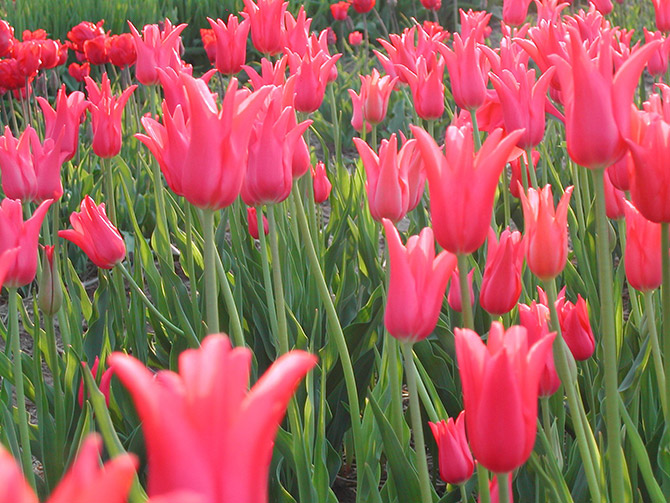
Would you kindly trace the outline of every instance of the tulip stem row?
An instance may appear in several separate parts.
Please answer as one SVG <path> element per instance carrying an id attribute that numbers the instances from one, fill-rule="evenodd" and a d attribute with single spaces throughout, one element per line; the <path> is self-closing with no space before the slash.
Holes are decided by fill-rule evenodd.
<path id="1" fill-rule="evenodd" d="M 624 476 L 624 470 L 620 434 L 620 418 L 618 400 L 617 346 L 614 307 L 612 295 L 612 260 L 610 252 L 608 227 L 605 203 L 604 180 L 604 168 L 592 170 L 595 191 L 596 213 L 596 243 L 601 309 L 601 326 L 605 371 L 604 375 L 605 385 L 605 415 L 610 465 L 610 475 L 612 483 L 612 501 L 625 501 Z"/>
<path id="2" fill-rule="evenodd" d="M 263 277 L 265 289 L 267 306 L 270 319 L 270 329 L 276 337 L 279 333 L 277 315 L 277 311 L 275 305 L 275 299 L 273 293 L 268 254 L 267 238 L 264 231 L 264 227 L 262 207 L 260 204 L 256 209 L 257 226 L 260 245 L 261 260 Z M 281 351 L 280 348 L 276 348 Z"/>
<path id="3" fill-rule="evenodd" d="M 469 288 L 468 273 L 469 264 L 467 254 L 458 254 L 457 258 L 458 264 L 461 301 L 461 307 L 463 324 L 463 328 L 474 329 L 473 313 Z"/>
<path id="4" fill-rule="evenodd" d="M 274 210 L 276 206 L 272 204 L 268 206 L 268 216 L 270 244 L 272 263 L 273 282 L 278 326 L 278 333 L 277 334 L 279 346 L 279 350 L 281 354 L 287 353 L 289 349 L 287 321 L 286 318 L 286 310 L 280 262 L 278 239 L 278 230 Z M 262 225 L 259 229 L 259 235 L 264 232 Z"/>
<path id="5" fill-rule="evenodd" d="M 11 346 L 13 362 L 13 374 L 17 405 L 19 434 L 21 445 L 21 457 L 23 472 L 26 479 L 34 489 L 36 484 L 32 466 L 32 456 L 25 399 L 20 338 L 18 322 L 18 292 L 16 288 L 8 288 L 8 308 L 9 324 L 8 331 L 11 342 Z"/>
<path id="6" fill-rule="evenodd" d="M 208 333 L 219 333 L 218 305 L 218 297 L 216 277 L 216 266 L 215 255 L 216 251 L 214 229 L 214 210 L 204 209 L 202 212 L 203 234 L 204 240 L 204 268 L 206 295 L 206 311 L 207 329 Z"/>
<path id="7" fill-rule="evenodd" d="M 558 333 L 554 340 L 553 349 L 556 369 L 564 387 L 577 439 L 578 446 L 583 463 L 585 474 L 593 502 L 599 503 L 602 501 L 600 487 L 596 473 L 596 466 L 598 466 L 597 454 L 592 451 L 593 446 L 588 440 L 586 432 L 589 423 L 583 420 L 582 410 L 579 405 L 580 398 L 578 389 L 575 362 L 562 336 L 556 305 L 557 294 L 555 280 L 553 279 L 544 282 L 550 314 L 551 328 Z"/>
<path id="8" fill-rule="evenodd" d="M 670 257 L 667 251 L 670 244 L 670 224 L 666 223 L 661 223 L 662 275 L 662 301 L 663 323 L 663 347 L 665 383 L 670 382 Z M 670 406 L 670 386 L 666 386 L 665 403 Z"/>
<path id="9" fill-rule="evenodd" d="M 230 329 L 235 346 L 239 347 L 243 347 L 246 345 L 241 322 L 237 308 L 226 271 L 224 269 L 219 254 L 215 255 L 217 270 L 219 275 L 222 292 L 227 308 L 231 326 Z"/>
<path id="10" fill-rule="evenodd" d="M 54 390 L 55 426 L 56 435 L 55 438 L 55 446 L 56 452 L 65 452 L 64 442 L 66 433 L 64 393 L 63 392 L 60 373 L 60 359 L 57 350 L 57 345 L 54 327 L 54 319 L 52 315 L 45 315 L 45 327 L 47 343 L 47 353 L 50 363 L 49 367 L 52 373 Z M 59 458 L 59 469 L 63 468 L 61 459 Z"/>
<path id="11" fill-rule="evenodd" d="M 185 332 L 170 322 L 153 304 L 135 281 L 130 273 L 121 262 L 116 267 L 118 268 L 134 290 L 135 290 L 145 305 L 165 326 L 178 335 L 183 336 Z"/>
<path id="12" fill-rule="evenodd" d="M 431 485 L 427 462 L 420 407 L 417 388 L 417 370 L 413 358 L 412 343 L 402 343 L 402 347 L 406 370 L 406 377 L 409 395 L 410 405 L 410 414 L 414 439 L 414 445 L 415 449 L 417 470 L 419 478 L 422 503 L 432 503 Z"/>
<path id="13" fill-rule="evenodd" d="M 335 340 L 343 371 L 349 404 L 349 410 L 356 454 L 361 455 L 365 440 L 362 434 L 358 393 L 351 359 L 342 328 L 319 262 L 310 234 L 304 207 L 296 183 L 291 195 L 295 202 L 299 227 L 304 237 L 304 242 L 312 275 L 316 280 L 319 294 L 326 310 L 327 317 L 330 328 L 330 334 Z M 357 477 L 357 484 L 359 488 L 363 477 Z"/>
<path id="14" fill-rule="evenodd" d="M 497 473 L 498 489 L 498 499 L 499 503 L 509 503 L 510 501 L 509 488 L 508 481 L 511 475 L 510 473 Z"/>
<path id="15" fill-rule="evenodd" d="M 528 173 L 530 177 L 530 183 L 533 188 L 536 189 L 538 188 L 538 184 L 536 172 L 535 167 L 532 160 L 532 147 L 528 147 L 526 150 L 527 159 L 526 166 L 528 170 Z"/>
<path id="16" fill-rule="evenodd" d="M 647 319 L 647 326 L 652 349 L 652 357 L 654 361 L 655 372 L 659 391 L 662 410 L 666 422 L 670 419 L 668 415 L 668 407 L 666 392 L 666 381 L 663 364 L 663 360 L 659 343 L 656 325 L 655 312 L 653 300 L 653 290 L 644 291 L 645 310 Z"/>

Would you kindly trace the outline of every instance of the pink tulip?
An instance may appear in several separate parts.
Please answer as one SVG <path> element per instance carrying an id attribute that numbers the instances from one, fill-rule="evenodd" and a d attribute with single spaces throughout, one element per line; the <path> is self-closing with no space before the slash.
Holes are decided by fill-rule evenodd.
<path id="1" fill-rule="evenodd" d="M 550 313 L 549 309 L 546 305 L 533 301 L 530 305 L 522 304 L 518 304 L 520 325 L 526 328 L 528 337 L 529 344 L 532 345 L 541 340 L 550 333 L 548 324 L 550 317 Z M 539 382 L 539 395 L 542 397 L 551 396 L 557 391 L 560 386 L 561 382 L 556 370 L 552 348 L 547 354 L 547 358 Z"/>
<path id="2" fill-rule="evenodd" d="M 465 483 L 472 475 L 474 470 L 474 463 L 466 437 L 464 411 L 462 411 L 456 420 L 451 418 L 436 423 L 428 422 L 438 447 L 440 477 L 447 483 L 456 485 Z"/>
<path id="3" fill-rule="evenodd" d="M 460 274 L 458 268 L 455 268 L 451 276 L 451 281 L 447 298 L 448 303 L 451 308 L 452 309 L 457 312 L 462 312 L 462 302 L 460 286 Z M 470 305 L 473 306 L 475 299 L 473 287 L 473 279 L 474 269 L 471 269 L 467 276 L 468 288 L 470 300 Z"/>
<path id="4" fill-rule="evenodd" d="M 484 63 L 483 53 L 478 47 L 476 37 L 471 35 L 463 40 L 459 34 L 454 34 L 453 51 L 445 47 L 442 51 L 449 74 L 454 101 L 461 108 L 468 110 L 475 110 L 484 104 L 486 97 L 486 88 L 488 77 L 488 71 Z"/>
<path id="5" fill-rule="evenodd" d="M 44 117 L 46 126 L 45 137 L 50 138 L 55 142 L 62 133 L 63 137 L 61 143 L 61 149 L 66 155 L 64 162 L 73 158 L 76 152 L 79 139 L 79 128 L 83 115 L 87 109 L 87 105 L 84 94 L 79 91 L 72 92 L 68 97 L 65 91 L 65 85 L 63 84 L 57 93 L 56 102 L 56 109 L 54 110 L 46 99 L 41 97 L 36 98 L 42 110 Z"/>
<path id="6" fill-rule="evenodd" d="M 133 24 L 128 21 L 132 36 L 135 43 L 137 58 L 135 71 L 137 80 L 144 85 L 155 85 L 159 80 L 157 69 L 172 66 L 173 54 L 179 55 L 181 40 L 180 34 L 187 25 L 181 24 L 175 27 L 166 18 L 163 30 L 157 24 L 149 24 L 145 25 L 141 36 Z"/>
<path id="7" fill-rule="evenodd" d="M 389 99 L 398 79 L 390 76 L 381 77 L 377 70 L 373 69 L 371 75 L 361 76 L 361 87 L 360 96 L 363 97 L 362 102 L 362 111 L 364 120 L 371 124 L 378 124 L 382 122 L 386 116 Z"/>
<path id="8" fill-rule="evenodd" d="M 258 0 L 258 4 L 251 0 L 244 0 L 245 9 L 242 15 L 251 22 L 251 35 L 253 44 L 256 49 L 267 56 L 272 56 L 279 53 L 283 49 L 284 29 L 284 14 L 289 3 L 281 0 Z"/>
<path id="9" fill-rule="evenodd" d="M 210 24 L 214 33 L 216 45 L 216 58 L 215 62 L 217 70 L 224 75 L 231 75 L 236 74 L 241 70 L 246 58 L 246 47 L 250 24 L 247 18 L 240 23 L 236 16 L 229 14 L 227 25 L 220 19 L 214 20 L 207 18 Z"/>
<path id="10" fill-rule="evenodd" d="M 416 73 L 413 72 L 403 67 L 400 67 L 401 71 L 409 85 L 411 90 L 416 113 L 421 118 L 427 120 L 436 120 L 440 118 L 444 111 L 444 96 L 445 88 L 443 81 L 445 63 L 442 57 L 437 62 L 437 58 L 435 54 L 432 55 L 432 64 L 428 65 L 426 59 L 421 55 L 416 64 Z"/>
<path id="11" fill-rule="evenodd" d="M 518 301 L 522 290 L 521 276 L 524 253 L 524 245 L 520 231 L 511 232 L 508 228 L 501 233 L 499 243 L 493 229 L 489 229 L 487 256 L 485 269 L 483 275 L 479 298 L 481 307 L 488 312 L 495 315 L 501 315 L 512 310 Z"/>
<path id="12" fill-rule="evenodd" d="M 108 359 L 110 366 L 130 392 L 141 419 L 148 452 L 148 493 L 150 498 L 166 496 L 177 491 L 195 493 L 210 503 L 220 503 L 233 501 L 264 503 L 268 501 L 267 485 L 274 438 L 289 401 L 299 382 L 316 363 L 316 357 L 302 351 L 292 351 L 280 357 L 249 391 L 248 386 L 252 354 L 248 348 L 232 348 L 226 336 L 219 334 L 207 336 L 198 350 L 186 350 L 179 357 L 179 373 L 161 371 L 155 375 L 134 357 L 114 352 Z"/>
<path id="13" fill-rule="evenodd" d="M 637 290 L 645 292 L 653 290 L 660 287 L 662 281 L 661 256 L 661 225 L 647 220 L 630 202 L 626 202 L 624 206 L 626 226 L 626 241 L 624 259 L 626 276 L 631 286 Z"/>
<path id="14" fill-rule="evenodd" d="M 313 182 L 313 190 L 315 203 L 322 203 L 328 199 L 332 188 L 332 185 L 328 178 L 325 164 L 320 160 L 311 171 Z"/>

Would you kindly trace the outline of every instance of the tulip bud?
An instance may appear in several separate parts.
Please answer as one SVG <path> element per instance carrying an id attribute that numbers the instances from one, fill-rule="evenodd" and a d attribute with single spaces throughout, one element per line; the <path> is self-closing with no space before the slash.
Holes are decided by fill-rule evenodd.
<path id="1" fill-rule="evenodd" d="M 595 348 L 595 341 L 589 319 L 587 306 L 585 301 L 579 294 L 576 304 L 565 300 L 564 289 L 557 300 L 556 305 L 563 338 L 576 360 L 580 361 L 588 359 L 593 353 Z"/>
<path id="2" fill-rule="evenodd" d="M 249 233 L 253 239 L 259 239 L 257 209 L 256 207 L 247 207 L 248 229 Z M 267 236 L 269 232 L 269 226 L 267 218 L 262 214 L 264 233 Z"/>
<path id="3" fill-rule="evenodd" d="M 348 15 L 348 9 L 350 5 L 348 1 L 340 1 L 330 5 L 331 14 L 335 20 L 343 21 L 347 19 Z"/>
<path id="4" fill-rule="evenodd" d="M 363 34 L 359 31 L 353 31 L 349 34 L 348 38 L 349 44 L 353 47 L 358 46 L 362 43 L 363 39 Z"/>
<path id="5" fill-rule="evenodd" d="M 474 468 L 474 463 L 467 440 L 465 429 L 464 410 L 459 415 L 455 422 L 453 418 L 436 423 L 428 422 L 438 447 L 440 476 L 445 483 L 456 484 L 463 484 L 472 476 Z"/>
<path id="6" fill-rule="evenodd" d="M 332 185 L 327 176 L 325 164 L 321 161 L 316 164 L 316 167 L 311 170 L 313 181 L 314 199 L 316 203 L 321 203 L 327 200 L 332 189 Z"/>
<path id="7" fill-rule="evenodd" d="M 647 220 L 631 203 L 626 202 L 624 207 L 626 219 L 626 241 L 624 259 L 626 276 L 631 286 L 640 291 L 650 291 L 660 287 L 662 280 L 661 231 L 661 225 Z"/>
<path id="8" fill-rule="evenodd" d="M 62 304 L 63 294 L 58 270 L 54 263 L 54 246 L 43 246 L 43 251 L 41 265 L 42 270 L 38 290 L 38 305 L 45 315 L 52 316 L 58 312 Z"/>
<path id="9" fill-rule="evenodd" d="M 458 268 L 457 268 L 452 272 L 451 282 L 448 295 L 448 305 L 455 311 L 462 312 L 462 305 L 460 287 L 460 278 Z M 470 302 L 471 306 L 474 305 L 474 293 L 472 284 L 472 280 L 474 272 L 474 268 L 467 275 L 470 297 Z"/>
<path id="10" fill-rule="evenodd" d="M 490 229 L 489 234 L 486 266 L 483 275 L 479 299 L 483 309 L 492 314 L 501 315 L 512 310 L 518 301 L 522 290 L 521 277 L 524 250 L 521 233 L 517 231 L 511 232 L 508 228 L 501 234 L 499 244 L 496 238 L 494 229 Z"/>

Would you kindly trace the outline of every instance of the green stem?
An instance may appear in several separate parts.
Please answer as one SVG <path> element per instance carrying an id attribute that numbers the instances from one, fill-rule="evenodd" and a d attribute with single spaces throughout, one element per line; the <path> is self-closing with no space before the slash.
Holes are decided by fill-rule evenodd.
<path id="1" fill-rule="evenodd" d="M 118 225 L 118 222 L 116 214 L 116 204 L 114 190 L 113 174 L 112 171 L 111 160 L 103 157 L 102 162 L 103 178 L 105 186 L 105 200 L 108 217 L 113 224 Z"/>
<path id="2" fill-rule="evenodd" d="M 527 162 L 528 174 L 529 172 L 531 186 L 536 189 L 538 188 L 537 175 L 536 176 L 535 166 L 533 165 L 532 154 L 532 147 L 528 147 L 526 150 Z"/>
<path id="3" fill-rule="evenodd" d="M 652 350 L 652 354 L 659 391 L 658 391 L 660 398 L 662 409 L 666 422 L 670 421 L 668 413 L 668 407 L 666 391 L 666 383 L 663 365 L 663 361 L 657 332 L 653 299 L 653 290 L 644 292 L 645 309 L 647 318 L 647 324 Z"/>
<path id="4" fill-rule="evenodd" d="M 435 139 L 434 135 L 435 121 L 433 120 L 427 120 L 427 130 L 431 138 Z"/>
<path id="5" fill-rule="evenodd" d="M 461 496 L 461 503 L 467 503 L 468 501 L 468 496 L 465 483 L 459 485 L 460 492 Z"/>
<path id="6" fill-rule="evenodd" d="M 220 280 L 220 284 L 228 312 L 231 326 L 230 328 L 233 341 L 236 347 L 242 347 L 246 345 L 242 325 L 228 277 L 224 269 L 220 257 L 217 253 L 216 260 L 216 265 Z"/>
<path id="7" fill-rule="evenodd" d="M 497 473 L 498 491 L 498 497 L 499 503 L 510 503 L 510 498 L 508 482 L 510 475 L 509 473 Z"/>
<path id="8" fill-rule="evenodd" d="M 11 344 L 13 365 L 13 372 L 17 406 L 19 434 L 21 445 L 21 459 L 24 476 L 30 485 L 35 489 L 36 483 L 32 465 L 32 456 L 24 387 L 24 381 L 18 321 L 18 293 L 17 288 L 8 288 L 8 307 L 9 325 L 8 329 L 11 340 Z"/>
<path id="9" fill-rule="evenodd" d="M 196 282 L 195 266 L 193 252 L 194 243 L 192 217 L 192 207 L 184 200 L 185 204 L 184 208 L 185 216 L 186 258 L 186 266 L 188 270 L 189 279 L 191 284 L 190 293 L 191 306 L 192 316 L 196 316 L 198 312 L 197 301 L 197 288 L 195 288 Z"/>
<path id="10" fill-rule="evenodd" d="M 482 144 L 476 116 L 476 110 L 470 110 L 470 114 L 472 123 L 473 131 L 473 136 L 475 147 L 475 151 L 479 151 Z"/>
<path id="11" fill-rule="evenodd" d="M 358 394 L 355 377 L 351 360 L 342 328 L 338 318 L 336 310 L 317 257 L 312 241 L 302 201 L 297 190 L 293 190 L 292 196 L 295 202 L 299 227 L 305 238 L 304 241 L 308 257 L 310 269 L 313 277 L 317 283 L 319 294 L 326 310 L 327 317 L 331 330 L 330 334 L 335 340 L 343 371 L 349 404 L 349 409 L 354 440 L 355 451 L 357 455 L 361 455 L 365 442 L 361 428 L 361 420 Z M 357 485 L 359 489 L 363 477 L 357 477 Z"/>
<path id="12" fill-rule="evenodd" d="M 341 164 L 342 160 L 342 151 L 340 134 L 339 115 L 339 111 L 336 100 L 333 87 L 332 85 L 328 87 L 329 98 L 331 107 L 331 111 L 333 118 L 334 137 L 335 147 L 335 155 L 336 161 L 338 168 Z"/>
<path id="13" fill-rule="evenodd" d="M 391 396 L 391 423 L 398 439 L 402 439 L 402 398 L 400 377 L 398 371 L 398 362 L 397 341 L 388 333 L 385 341 L 384 348 L 386 363 L 388 371 L 388 379 L 390 384 Z"/>
<path id="14" fill-rule="evenodd" d="M 667 252 L 670 246 L 670 239 L 669 234 L 670 224 L 666 223 L 661 223 L 661 235 L 662 279 L 662 305 L 663 321 L 662 325 L 663 331 L 663 341 L 664 371 L 666 385 L 670 380 L 670 257 Z M 665 398 L 666 404 L 670 405 L 670 386 L 666 386 L 666 396 Z"/>
<path id="15" fill-rule="evenodd" d="M 504 219 L 503 228 L 504 228 L 510 225 L 511 215 L 509 195 L 509 189 L 510 183 L 506 166 L 503 170 L 503 184 L 500 190 L 502 195 L 504 211 Z"/>
<path id="16" fill-rule="evenodd" d="M 586 428 L 588 428 L 588 422 L 581 417 L 582 410 L 579 406 L 580 397 L 577 382 L 577 374 L 575 362 L 562 336 L 555 303 L 557 296 L 555 280 L 553 279 L 544 282 L 550 314 L 551 328 L 557 333 L 553 345 L 553 350 L 556 369 L 565 389 L 569 407 L 572 413 L 573 424 L 577 439 L 578 446 L 584 467 L 585 474 L 593 502 L 601 503 L 601 492 L 595 468 L 598 464 L 596 454 L 592 452 L 592 446 L 587 438 Z"/>
<path id="17" fill-rule="evenodd" d="M 374 151 L 377 151 L 377 124 L 373 123 L 372 122 L 371 137 L 371 146 Z"/>
<path id="18" fill-rule="evenodd" d="M 273 337 L 278 337 L 279 331 L 278 326 L 277 311 L 275 307 L 275 299 L 273 293 L 272 283 L 269 264 L 268 253 L 267 239 L 264 232 L 262 206 L 256 206 L 256 211 L 261 258 L 263 276 L 265 288 L 267 306 L 270 319 L 270 326 Z"/>
<path id="19" fill-rule="evenodd" d="M 66 432 L 67 427 L 65 423 L 65 409 L 64 396 L 60 374 L 60 359 L 58 355 L 56 338 L 54 328 L 54 319 L 53 315 L 45 315 L 45 326 L 47 342 L 47 353 L 49 360 L 51 373 L 53 378 L 55 418 L 55 428 L 56 432 L 55 445 L 56 452 L 65 452 L 64 448 Z M 63 463 L 59 460 L 59 469 L 63 469 Z"/>
<path id="20" fill-rule="evenodd" d="M 477 463 L 476 469 L 477 469 L 478 484 L 479 498 L 480 503 L 490 503 L 491 498 L 490 493 L 488 470 L 480 464 L 482 463 Z"/>
<path id="21" fill-rule="evenodd" d="M 203 209 L 202 212 L 204 247 L 204 266 L 206 297 L 206 310 L 207 330 L 209 334 L 215 333 L 219 333 L 218 300 L 218 293 L 217 289 L 215 256 L 216 252 L 214 225 L 214 210 Z"/>
<path id="22" fill-rule="evenodd" d="M 168 328 L 178 335 L 183 336 L 184 332 L 172 323 L 156 308 L 136 282 L 130 273 L 122 263 L 118 263 L 116 267 L 118 268 L 129 283 L 139 296 L 147 308 Z"/>
<path id="23" fill-rule="evenodd" d="M 403 343 L 402 346 L 406 371 L 406 376 L 410 402 L 410 413 L 414 439 L 417 469 L 419 477 L 421 496 L 423 503 L 432 503 L 431 486 L 427 463 L 420 407 L 417 389 L 417 370 L 414 364 L 412 349 L 412 343 Z"/>
<path id="24" fill-rule="evenodd" d="M 604 181 L 604 169 L 591 170 L 595 188 L 596 214 L 596 241 L 601 309 L 600 316 L 605 370 L 604 374 L 605 386 L 605 415 L 610 465 L 611 493 L 612 501 L 626 501 L 624 483 L 625 477 L 621 446 L 620 429 L 621 423 L 618 402 L 617 349 L 614 304 L 612 296 L 612 287 L 613 283 L 612 272 L 612 258 L 610 252 L 608 227 L 605 204 Z M 665 342 L 670 351 L 670 340 Z"/>
<path id="25" fill-rule="evenodd" d="M 277 312 L 279 349 L 281 354 L 287 353 L 289 349 L 288 334 L 286 315 L 286 309 L 281 269 L 281 263 L 279 255 L 278 236 L 278 232 L 275 214 L 275 205 L 268 205 L 269 232 L 272 261 L 272 267 L 274 291 Z M 263 232 L 263 228 L 259 226 L 259 235 Z"/>
<path id="26" fill-rule="evenodd" d="M 461 305 L 463 324 L 464 328 L 474 329 L 473 314 L 468 279 L 468 255 L 464 254 L 459 254 L 457 257 L 458 263 L 461 300 Z"/>

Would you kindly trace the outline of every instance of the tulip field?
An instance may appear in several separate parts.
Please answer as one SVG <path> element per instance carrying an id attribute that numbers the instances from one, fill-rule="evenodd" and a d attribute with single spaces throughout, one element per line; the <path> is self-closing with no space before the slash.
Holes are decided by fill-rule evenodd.
<path id="1" fill-rule="evenodd" d="M 419 0 L 345 0 L 336 2 L 267 0 L 104 2 L 25 0 L 0 4 L 0 503 L 541 503 L 667 503 L 670 499 L 670 88 L 670 0 Z"/>

